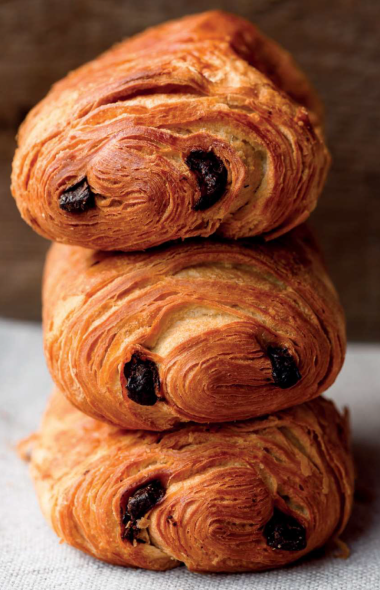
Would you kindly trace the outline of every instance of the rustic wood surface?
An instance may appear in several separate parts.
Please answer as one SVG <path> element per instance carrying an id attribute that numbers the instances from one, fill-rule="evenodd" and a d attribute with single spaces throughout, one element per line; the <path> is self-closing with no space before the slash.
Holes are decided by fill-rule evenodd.
<path id="1" fill-rule="evenodd" d="M 268 34 L 292 51 L 319 91 L 326 104 L 327 134 L 334 161 L 327 186 L 319 206 L 311 220 L 318 231 L 330 269 L 341 296 L 347 315 L 349 337 L 353 340 L 380 340 L 380 124 L 379 37 L 380 3 L 376 0 L 222 0 L 215 1 L 189 0 L 123 0 L 0 0 L 0 76 L 2 89 L 0 100 L 0 315 L 19 318 L 40 319 L 40 284 L 43 259 L 48 244 L 21 221 L 9 190 L 9 177 L 16 130 L 27 112 L 47 91 L 52 83 L 63 76 L 67 71 L 92 58 L 118 40 L 167 19 L 210 8 L 223 8 L 240 14 L 254 21 Z"/>

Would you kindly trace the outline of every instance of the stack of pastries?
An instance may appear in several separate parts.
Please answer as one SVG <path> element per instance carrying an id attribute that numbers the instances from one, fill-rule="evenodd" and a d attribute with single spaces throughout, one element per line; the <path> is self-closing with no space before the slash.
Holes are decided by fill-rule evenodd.
<path id="1" fill-rule="evenodd" d="M 61 540 L 106 562 L 163 571 L 184 564 L 191 570 L 202 572 L 259 571 L 288 564 L 341 534 L 352 508 L 353 474 L 348 418 L 320 395 L 332 385 L 343 364 L 346 342 L 343 312 L 312 234 L 302 223 L 316 205 L 330 162 L 323 135 L 322 107 L 314 91 L 289 54 L 243 19 L 215 10 L 157 26 L 122 43 L 65 77 L 30 113 L 20 130 L 13 168 L 12 191 L 23 218 L 40 234 L 56 242 L 48 253 L 43 286 L 44 349 L 55 387 L 39 430 L 22 447 L 28 459 L 42 511 Z"/>

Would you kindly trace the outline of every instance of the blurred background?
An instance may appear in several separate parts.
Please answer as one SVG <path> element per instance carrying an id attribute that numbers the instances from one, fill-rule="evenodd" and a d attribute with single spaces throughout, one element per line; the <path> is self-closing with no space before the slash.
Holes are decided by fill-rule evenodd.
<path id="1" fill-rule="evenodd" d="M 40 320 L 40 286 L 43 261 L 48 242 L 36 235 L 20 218 L 9 189 L 9 178 L 17 128 L 31 107 L 45 95 L 51 85 L 72 69 L 89 60 L 122 38 L 165 20 L 208 9 L 219 8 L 235 12 L 253 21 L 266 33 L 292 52 L 318 90 L 326 105 L 326 130 L 333 163 L 328 182 L 318 208 L 311 220 L 318 233 L 330 271 L 338 289 L 346 312 L 349 340 L 380 341 L 380 84 L 379 69 L 380 43 L 379 38 L 380 2 L 375 0 L 175 0 L 34 0 L 0 0 L 0 77 L 2 90 L 0 98 L 0 317 Z"/>

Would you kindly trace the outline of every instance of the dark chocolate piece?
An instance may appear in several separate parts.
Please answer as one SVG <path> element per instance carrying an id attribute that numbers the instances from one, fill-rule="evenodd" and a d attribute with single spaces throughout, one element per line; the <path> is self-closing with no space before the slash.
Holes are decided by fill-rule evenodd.
<path id="1" fill-rule="evenodd" d="M 95 206 L 95 197 L 91 190 L 86 178 L 71 187 L 61 194 L 59 201 L 60 208 L 69 213 L 79 213 L 87 211 Z"/>
<path id="2" fill-rule="evenodd" d="M 213 206 L 224 194 L 226 190 L 228 176 L 226 168 L 222 160 L 211 151 L 207 152 L 200 149 L 191 151 L 185 160 L 187 165 L 196 176 L 201 195 L 199 199 L 194 205 L 194 210 L 205 210 Z"/>
<path id="3" fill-rule="evenodd" d="M 159 480 L 154 480 L 145 486 L 138 489 L 129 497 L 124 513 L 122 512 L 122 522 L 125 527 L 122 537 L 132 542 L 138 533 L 137 521 L 141 518 L 154 506 L 160 501 L 161 501 L 165 494 L 165 490 Z"/>
<path id="4" fill-rule="evenodd" d="M 299 551 L 305 549 L 307 544 L 305 528 L 292 516 L 284 513 L 275 507 L 272 517 L 265 526 L 264 531 L 264 535 L 267 541 L 267 545 L 275 549 L 287 551 Z"/>
<path id="5" fill-rule="evenodd" d="M 270 346 L 267 350 L 272 366 L 272 373 L 273 379 L 276 385 L 283 389 L 289 388 L 293 386 L 301 379 L 301 375 L 299 372 L 295 361 L 286 348 Z"/>
<path id="6" fill-rule="evenodd" d="M 157 392 L 160 386 L 159 376 L 156 364 L 151 360 L 142 358 L 138 353 L 134 353 L 131 359 L 124 367 L 124 374 L 127 381 L 126 387 L 128 397 L 133 401 L 141 405 L 147 406 L 151 406 L 155 404 L 157 400 Z"/>

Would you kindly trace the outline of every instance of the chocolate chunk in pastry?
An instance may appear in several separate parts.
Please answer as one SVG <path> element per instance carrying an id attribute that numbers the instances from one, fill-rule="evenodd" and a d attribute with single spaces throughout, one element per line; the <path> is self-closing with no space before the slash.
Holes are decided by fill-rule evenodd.
<path id="1" fill-rule="evenodd" d="M 139 532 L 138 520 L 147 514 L 165 495 L 165 491 L 160 481 L 154 480 L 135 491 L 128 499 L 127 503 L 122 516 L 122 522 L 125 527 L 123 534 L 123 538 L 133 541 L 134 537 L 138 539 L 138 530 Z"/>
<path id="2" fill-rule="evenodd" d="M 226 188 L 228 175 L 227 170 L 222 161 L 212 152 L 206 152 L 203 150 L 192 150 L 186 159 L 186 163 L 190 169 L 196 176 L 200 192 L 200 197 L 194 205 L 194 210 L 205 210 L 211 207 L 224 195 Z"/>
<path id="3" fill-rule="evenodd" d="M 272 366 L 272 374 L 274 382 L 282 389 L 286 389 L 295 385 L 301 378 L 301 376 L 299 372 L 295 361 L 286 348 L 271 346 L 267 350 Z"/>
<path id="4" fill-rule="evenodd" d="M 43 512 L 61 540 L 106 562 L 155 570 L 171 569 L 184 563 L 190 570 L 200 572 L 233 572 L 266 570 L 291 563 L 340 534 L 346 523 L 352 507 L 354 472 L 349 448 L 347 418 L 340 415 L 331 402 L 322 398 L 270 415 L 264 420 L 253 420 L 215 425 L 190 424 L 161 433 L 122 430 L 85 416 L 74 407 L 57 391 L 50 402 L 32 450 L 31 472 Z M 344 442 L 338 431 L 344 432 Z"/>
<path id="5" fill-rule="evenodd" d="M 282 235 L 305 220 L 314 208 L 324 184 L 330 161 L 322 131 L 322 107 L 313 89 L 288 53 L 242 18 L 219 11 L 211 11 L 154 27 L 118 45 L 57 83 L 44 100 L 31 111 L 18 133 L 18 146 L 13 163 L 12 191 L 23 218 L 40 234 L 53 241 L 102 250 L 141 251 L 173 240 L 218 234 L 228 238 L 236 238 L 262 235 L 269 239 Z M 84 176 L 88 185 L 81 186 Z"/>
<path id="6" fill-rule="evenodd" d="M 148 406 L 153 406 L 157 400 L 156 392 L 159 387 L 159 378 L 156 365 L 152 360 L 142 358 L 137 354 L 133 354 L 131 360 L 124 365 L 124 375 L 126 379 L 127 396 L 133 401 L 141 405 Z"/>
<path id="7" fill-rule="evenodd" d="M 165 430 L 181 422 L 219 422 L 252 418 L 307 401 L 317 396 L 333 383 L 343 363 L 346 342 L 343 312 L 316 245 L 305 227 L 300 227 L 281 239 L 267 243 L 252 241 L 188 240 L 142 253 L 112 254 L 55 244 L 48 255 L 43 290 L 44 341 L 46 358 L 54 381 L 75 406 L 95 418 L 112 422 L 126 428 Z"/>
<path id="8" fill-rule="evenodd" d="M 95 206 L 95 201 L 94 196 L 85 178 L 83 180 L 63 192 L 59 199 L 59 205 L 61 209 L 69 213 L 79 213 L 87 211 Z"/>
<path id="9" fill-rule="evenodd" d="M 266 525 L 264 531 L 264 535 L 269 546 L 275 549 L 286 551 L 299 551 L 305 549 L 307 545 L 306 534 L 306 528 L 298 522 L 293 516 L 286 514 L 275 508 L 272 517 Z"/>

